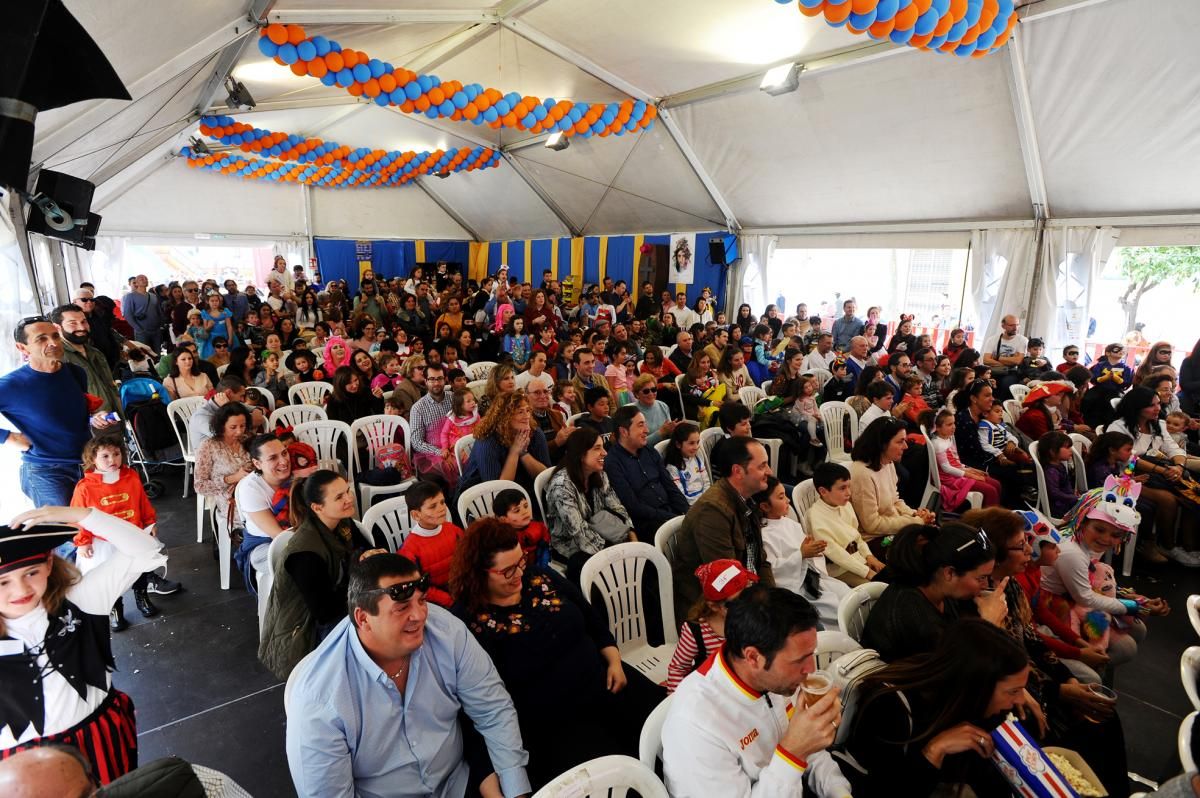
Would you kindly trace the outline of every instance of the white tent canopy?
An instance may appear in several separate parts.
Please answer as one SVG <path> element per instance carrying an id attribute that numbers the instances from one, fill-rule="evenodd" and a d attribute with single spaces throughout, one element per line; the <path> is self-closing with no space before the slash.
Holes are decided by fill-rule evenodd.
<path id="1" fill-rule="evenodd" d="M 45 113 L 38 119 L 34 163 L 93 180 L 104 234 L 231 234 L 498 240 L 531 237 L 731 228 L 785 234 L 828 231 L 830 226 L 859 230 L 967 230 L 1035 219 L 1039 205 L 1050 219 L 1128 217 L 1117 224 L 1196 224 L 1200 198 L 1200 6 L 1193 0 L 1044 0 L 1019 5 L 1023 19 L 1010 45 L 982 59 L 962 59 L 872 42 L 768 0 L 666 2 L 559 0 L 356 0 L 351 7 L 327 0 L 210 0 L 206 3 L 67 0 L 68 7 L 96 39 L 131 92 L 134 102 L 98 101 Z M 663 118 L 651 131 L 606 138 L 573 138 L 567 151 L 549 151 L 527 133 L 401 114 L 293 74 L 260 55 L 250 14 L 294 23 L 397 65 L 523 94 L 597 102 L 634 97 L 658 102 Z M 372 148 L 425 150 L 484 144 L 504 151 L 501 166 L 397 188 L 336 190 L 250 182 L 187 167 L 177 155 L 205 111 L 222 112 L 260 127 Z M 806 64 L 797 92 L 772 97 L 756 90 L 764 69 L 788 60 Z M 223 78 L 231 67 L 259 104 L 253 113 L 224 110 Z"/>

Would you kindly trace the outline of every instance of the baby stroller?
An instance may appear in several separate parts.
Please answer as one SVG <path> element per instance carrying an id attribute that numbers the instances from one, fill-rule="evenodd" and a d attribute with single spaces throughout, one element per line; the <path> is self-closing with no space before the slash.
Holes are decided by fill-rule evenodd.
<path id="1" fill-rule="evenodd" d="M 151 468 L 155 474 L 165 466 L 181 467 L 185 465 L 167 410 L 168 394 L 164 386 L 156 380 L 148 378 L 134 378 L 123 383 L 120 388 L 120 398 L 125 418 L 125 437 L 130 456 L 130 466 L 141 471 L 147 496 L 152 499 L 157 498 L 164 490 L 163 484 L 151 477 Z"/>

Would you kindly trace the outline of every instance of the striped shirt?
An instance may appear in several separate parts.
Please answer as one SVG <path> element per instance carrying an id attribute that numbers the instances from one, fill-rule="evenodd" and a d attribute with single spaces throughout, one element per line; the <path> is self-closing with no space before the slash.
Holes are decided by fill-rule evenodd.
<path id="1" fill-rule="evenodd" d="M 428 437 L 437 422 L 452 410 L 452 394 L 448 390 L 443 393 L 443 400 L 438 402 L 429 394 L 424 395 L 413 404 L 409 414 L 410 427 L 412 436 L 411 447 L 412 451 L 433 455 L 440 455 L 442 450 L 436 445 L 429 441 Z"/>
<path id="2" fill-rule="evenodd" d="M 668 667 L 667 693 L 674 692 L 680 681 L 695 669 L 699 651 L 694 634 L 692 623 L 684 622 L 681 626 L 677 646 Z M 724 637 L 717 635 L 710 625 L 704 620 L 699 620 L 698 624 L 706 657 L 716 652 L 724 643 Z"/>

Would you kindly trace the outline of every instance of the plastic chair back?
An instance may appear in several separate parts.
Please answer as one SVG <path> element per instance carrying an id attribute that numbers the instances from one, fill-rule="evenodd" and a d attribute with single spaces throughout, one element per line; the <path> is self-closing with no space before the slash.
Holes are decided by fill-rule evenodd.
<path id="1" fill-rule="evenodd" d="M 327 419 L 326 410 L 320 406 L 308 404 L 298 404 L 296 405 L 283 405 L 271 412 L 268 419 L 268 429 L 274 430 L 277 424 L 294 428 L 305 423 Z"/>
<path id="2" fill-rule="evenodd" d="M 665 460 L 671 442 L 669 438 L 667 438 L 655 444 L 654 447 L 659 456 Z"/>
<path id="3" fill-rule="evenodd" d="M 835 630 L 823 630 L 817 632 L 817 643 L 814 656 L 816 669 L 827 670 L 829 665 L 844 654 L 861 649 L 861 644 L 856 640 L 843 632 Z"/>
<path id="4" fill-rule="evenodd" d="M 187 397 L 171 401 L 167 406 L 167 411 L 177 438 L 181 450 L 186 460 L 194 460 L 194 453 L 191 448 L 190 443 L 189 425 L 191 417 L 195 412 L 206 400 L 202 397 Z"/>
<path id="5" fill-rule="evenodd" d="M 477 400 L 481 399 L 484 396 L 487 385 L 487 379 L 470 380 L 466 387 L 470 390 Z"/>
<path id="6" fill-rule="evenodd" d="M 1195 723 L 1199 713 L 1194 711 L 1186 715 L 1180 726 L 1177 743 L 1180 760 L 1184 771 L 1188 773 L 1197 773 L 1197 764 L 1193 755 L 1191 742 Z"/>
<path id="7" fill-rule="evenodd" d="M 478 361 L 467 366 L 467 374 L 469 381 L 486 381 L 490 374 L 497 364 L 492 361 Z"/>
<path id="8" fill-rule="evenodd" d="M 1191 594 L 1186 601 L 1188 616 L 1192 626 L 1197 635 L 1200 636 L 1200 594 Z"/>
<path id="9" fill-rule="evenodd" d="M 258 615 L 260 638 L 263 628 L 268 600 L 273 584 L 275 574 L 283 565 L 285 549 L 293 533 L 291 529 L 283 531 L 268 543 L 268 553 L 266 567 L 264 571 L 258 575 L 257 585 L 258 595 Z"/>
<path id="10" fill-rule="evenodd" d="M 767 396 L 766 392 L 761 388 L 754 386 L 744 386 L 738 390 L 738 398 L 741 403 L 752 409 L 760 402 L 765 400 Z"/>
<path id="11" fill-rule="evenodd" d="M 719 427 L 711 427 L 700 432 L 700 440 L 699 457 L 704 464 L 706 469 L 712 474 L 711 459 L 711 453 L 718 442 L 726 437 L 724 431 Z"/>
<path id="12" fill-rule="evenodd" d="M 266 403 L 269 410 L 273 412 L 276 407 L 276 400 L 274 395 L 266 389 L 258 386 L 247 386 L 248 391 L 252 390 L 258 393 Z"/>
<path id="13" fill-rule="evenodd" d="M 465 528 L 471 524 L 474 520 L 492 515 L 492 504 L 495 497 L 499 492 L 508 489 L 519 490 L 529 500 L 528 492 L 522 486 L 515 482 L 507 480 L 493 480 L 473 486 L 463 491 L 458 498 L 457 506 L 458 514 L 461 524 Z"/>
<path id="14" fill-rule="evenodd" d="M 585 762 L 558 776 L 535 793 L 532 798 L 625 798 L 633 792 L 644 798 L 669 798 L 668 792 L 655 773 L 636 759 L 622 755 L 609 755 Z"/>
<path id="15" fill-rule="evenodd" d="M 940 473 L 937 457 L 932 437 L 924 425 L 920 425 L 920 431 L 927 441 L 926 450 L 928 463 L 927 474 L 927 484 L 921 500 L 920 507 L 932 510 L 932 500 L 935 495 L 939 495 L 941 490 Z"/>
<path id="16" fill-rule="evenodd" d="M 798 515 L 806 525 L 807 522 L 807 513 L 814 503 L 819 499 L 819 495 L 816 490 L 813 484 L 813 480 L 810 478 L 798 483 L 793 490 L 792 497 L 792 503 Z"/>
<path id="17" fill-rule="evenodd" d="M 687 413 L 686 406 L 683 401 L 683 395 L 686 389 L 685 384 L 686 374 L 680 374 L 675 377 L 676 393 L 678 397 L 682 418 L 687 418 Z"/>
<path id="18" fill-rule="evenodd" d="M 840 603 L 838 609 L 839 626 L 842 632 L 857 641 L 861 641 L 861 635 L 871 608 L 887 587 L 885 583 L 869 582 L 852 589 Z"/>
<path id="19" fill-rule="evenodd" d="M 543 519 L 545 519 L 547 514 L 547 506 L 545 495 L 549 482 L 553 475 L 556 471 L 558 467 L 550 467 L 545 469 L 536 476 L 534 482 L 534 487 L 535 497 Z"/>
<path id="20" fill-rule="evenodd" d="M 340 421 L 324 419 L 305 423 L 295 426 L 293 432 L 297 440 L 307 443 L 316 451 L 320 467 L 340 471 L 345 474 L 350 472 L 347 466 L 349 457 L 344 461 L 339 454 L 343 447 L 347 450 L 353 447 L 349 424 Z"/>
<path id="21" fill-rule="evenodd" d="M 332 393 L 333 387 L 331 383 L 320 381 L 297 383 L 288 389 L 288 399 L 291 404 L 308 404 L 323 406 L 325 398 Z"/>
<path id="22" fill-rule="evenodd" d="M 1009 390 L 1012 399 L 1019 403 L 1023 403 L 1026 397 L 1030 392 L 1030 388 L 1025 385 L 1018 383 L 1010 386 Z"/>
<path id="23" fill-rule="evenodd" d="M 1023 408 L 1021 402 L 1015 399 L 1009 399 L 1002 402 L 1003 414 L 1005 422 L 1015 426 L 1021 415 Z"/>
<path id="24" fill-rule="evenodd" d="M 807 373 L 817 378 L 818 384 L 817 394 L 820 395 L 826 385 L 833 377 L 832 372 L 826 369 L 812 369 L 804 373 Z"/>
<path id="25" fill-rule="evenodd" d="M 1044 468 L 1038 456 L 1039 442 L 1034 440 L 1029 447 L 1029 453 L 1034 465 L 1037 487 L 1037 505 L 1036 509 L 1049 519 L 1056 526 L 1061 523 L 1061 519 L 1054 517 L 1050 510 L 1045 474 Z"/>
<path id="26" fill-rule="evenodd" d="M 845 402 L 832 401 L 819 405 L 819 411 L 825 435 L 826 461 L 841 463 L 849 462 L 851 458 L 849 451 L 859 432 L 857 415 Z M 850 438 L 846 438 L 845 427 L 847 419 L 850 427 Z"/>
<path id="27" fill-rule="evenodd" d="M 377 467 L 376 455 L 381 447 L 395 443 L 396 431 L 403 431 L 403 443 L 406 454 L 410 454 L 410 429 L 408 421 L 401 416 L 378 414 L 355 419 L 350 426 L 352 458 L 355 474 Z M 365 443 L 365 456 L 360 456 L 358 442 L 360 433 Z"/>
<path id="28" fill-rule="evenodd" d="M 401 496 L 384 500 L 368 508 L 363 514 L 360 526 L 377 547 L 384 547 L 393 553 L 398 551 L 411 529 L 411 522 L 406 499 Z"/>
<path id="29" fill-rule="evenodd" d="M 639 759 L 644 766 L 654 772 L 662 755 L 662 731 L 674 695 L 669 695 L 661 701 L 647 717 L 641 731 L 639 741 Z"/>
<path id="30" fill-rule="evenodd" d="M 643 579 L 646 564 L 651 562 L 656 568 L 664 637 L 671 651 L 678 640 L 678 631 L 674 616 L 673 595 L 671 581 L 671 567 L 665 556 L 655 547 L 643 542 L 628 542 L 611 546 L 595 554 L 584 563 L 580 580 L 585 596 L 592 601 L 594 591 L 598 591 L 608 618 L 609 626 L 620 649 L 647 645 L 648 627 L 643 591 L 650 588 L 645 585 Z"/>
<path id="31" fill-rule="evenodd" d="M 465 463 L 468 459 L 475 442 L 474 435 L 466 435 L 456 441 L 454 449 L 456 462 L 457 462 L 461 476 L 465 470 Z"/>
<path id="32" fill-rule="evenodd" d="M 654 539 L 654 545 L 664 556 L 670 562 L 674 562 L 677 548 L 677 541 L 676 536 L 684 521 L 685 516 L 678 516 L 665 521 L 656 531 Z"/>
<path id="33" fill-rule="evenodd" d="M 1198 681 L 1200 677 L 1200 646 L 1189 646 L 1182 654 L 1180 662 L 1180 673 L 1184 689 L 1194 709 L 1200 711 L 1200 685 Z"/>

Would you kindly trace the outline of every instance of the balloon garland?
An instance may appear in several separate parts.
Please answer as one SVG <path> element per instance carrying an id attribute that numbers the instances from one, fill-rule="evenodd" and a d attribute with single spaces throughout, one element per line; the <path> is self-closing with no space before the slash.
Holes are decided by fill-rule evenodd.
<path id="1" fill-rule="evenodd" d="M 495 89 L 451 80 L 443 82 L 438 76 L 419 74 L 370 57 L 366 53 L 343 47 L 337 42 L 322 36 L 308 37 L 301 25 L 273 23 L 262 29 L 258 44 L 260 52 L 300 76 L 307 75 L 318 79 L 326 86 L 340 86 L 353 96 L 365 96 L 381 106 L 396 106 L 405 114 L 422 113 L 430 119 L 446 118 L 456 121 L 464 120 L 496 129 L 511 128 L 537 133 L 561 131 L 565 136 L 579 135 L 583 137 L 617 135 L 651 128 L 657 115 L 657 107 L 639 100 L 596 104 L 522 96 L 514 91 L 506 95 Z"/>
<path id="2" fill-rule="evenodd" d="M 844 26 L 852 33 L 921 49 L 967 57 L 979 58 L 1003 46 L 1009 39 L 1019 20 L 1012 0 L 844 0 L 836 3 L 829 0 L 798 0 L 799 11 L 807 17 L 823 16 L 828 24 L 835 27 Z M 783 5 L 793 0 L 776 0 Z"/>
<path id="3" fill-rule="evenodd" d="M 454 148 L 429 152 L 371 150 L 367 148 L 354 149 L 315 138 L 303 139 L 298 136 L 256 128 L 226 116 L 201 118 L 200 134 L 226 145 L 236 146 L 246 153 L 258 153 L 267 157 L 244 157 L 231 153 L 204 155 L 184 146 L 181 152 L 190 168 L 202 168 L 252 179 L 303 183 L 336 188 L 403 185 L 424 174 L 441 174 L 497 167 L 501 157 L 498 151 L 488 148 Z"/>

